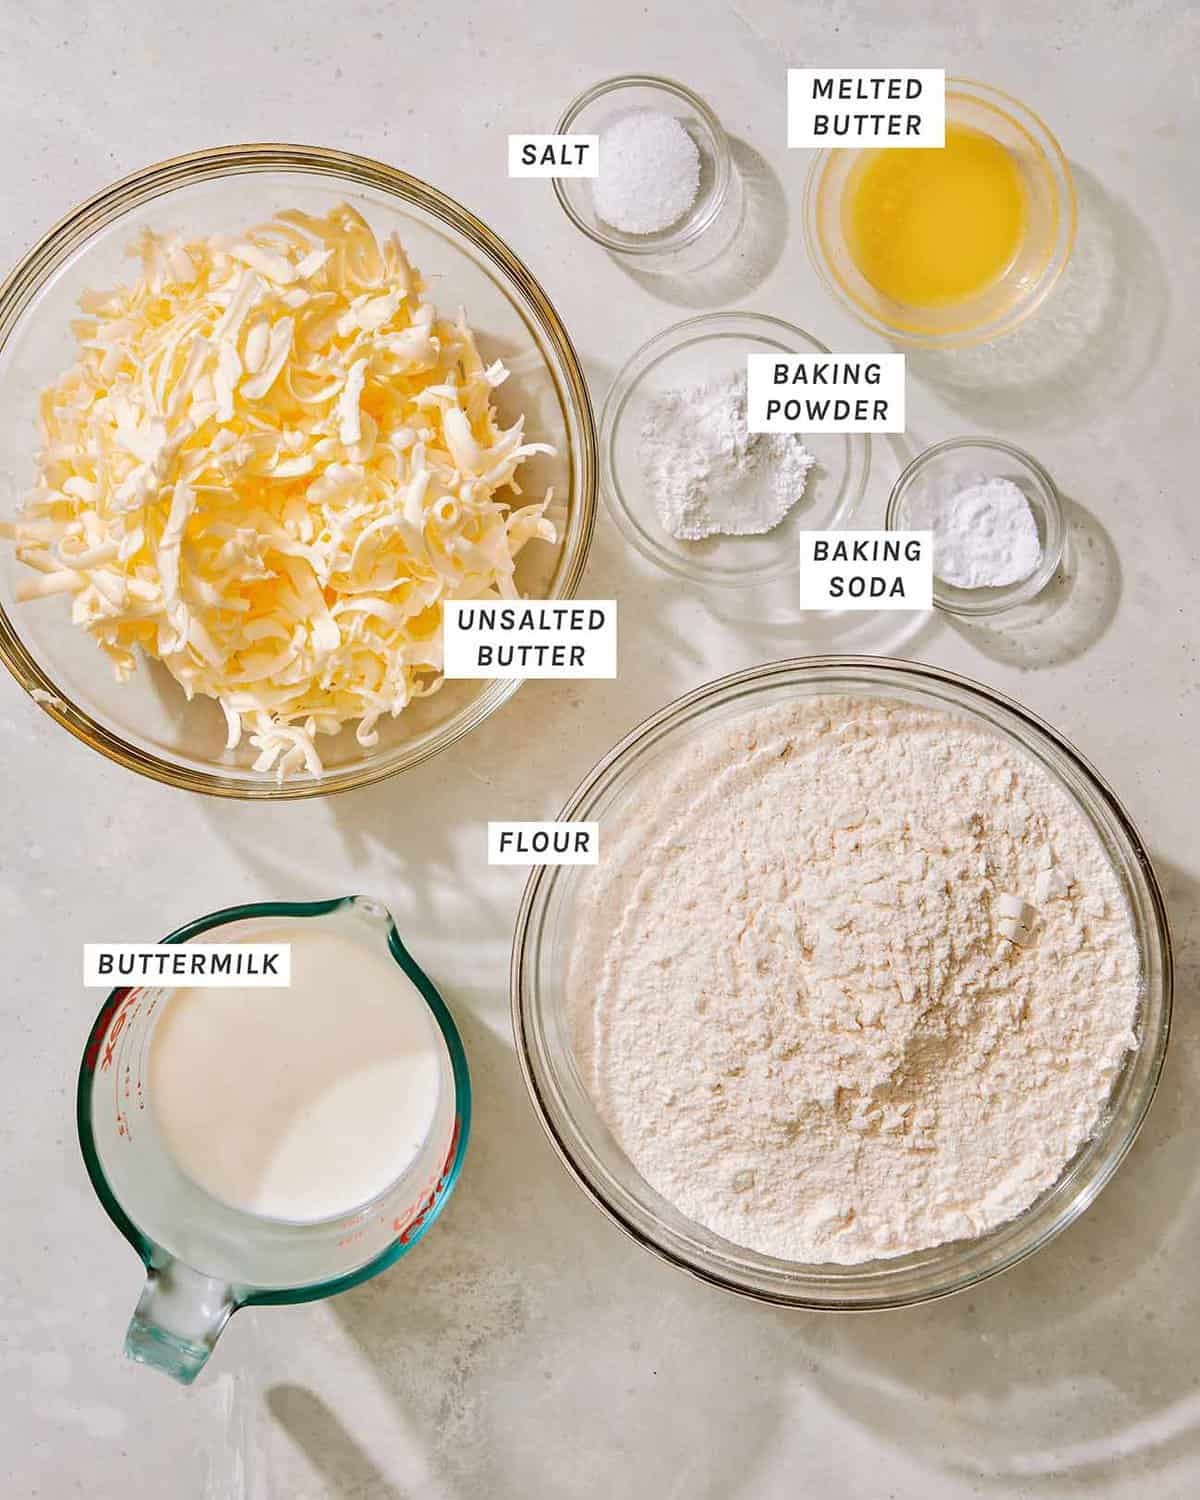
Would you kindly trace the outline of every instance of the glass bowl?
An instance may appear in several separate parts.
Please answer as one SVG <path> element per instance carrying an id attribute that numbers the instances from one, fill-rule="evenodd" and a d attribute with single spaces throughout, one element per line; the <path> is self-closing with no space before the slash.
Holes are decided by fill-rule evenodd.
<path id="1" fill-rule="evenodd" d="M 0 515 L 11 516 L 32 480 L 39 392 L 73 362 L 72 320 L 80 292 L 129 278 L 126 249 L 144 227 L 208 234 L 251 226 L 288 207 L 321 214 L 349 200 L 379 233 L 398 232 L 444 312 L 465 306 L 485 357 L 502 357 L 512 374 L 495 396 L 502 418 L 524 409 L 530 438 L 555 444 L 557 455 L 530 460 L 520 474 L 527 495 L 553 486 L 557 544 L 531 543 L 521 552 L 515 577 L 520 592 L 533 598 L 567 598 L 577 589 L 594 527 L 597 464 L 594 424 L 584 375 L 567 333 L 542 289 L 516 255 L 481 221 L 437 190 L 385 164 L 335 151 L 289 144 L 218 147 L 162 162 L 123 179 L 80 206 L 49 231 L 0 286 L 0 386 L 5 412 L 0 462 Z M 365 752 L 350 730 L 320 739 L 324 776 L 296 775 L 281 784 L 251 768 L 252 755 L 226 751 L 223 714 L 213 699 L 186 701 L 177 683 L 160 664 L 142 659 L 131 682 L 116 684 L 105 656 L 86 633 L 72 625 L 62 598 L 16 604 L 17 576 L 28 576 L 9 545 L 0 546 L 0 659 L 51 716 L 89 746 L 131 769 L 184 789 L 244 798 L 297 798 L 359 786 L 408 768 L 458 740 L 513 695 L 517 681 L 452 682 L 379 725 L 379 745 Z"/>
<path id="2" fill-rule="evenodd" d="M 647 794 L 646 778 L 715 723 L 808 695 L 840 693 L 905 701 L 976 721 L 1034 759 L 1071 797 L 1107 851 L 1132 913 L 1142 966 L 1137 1045 L 1126 1057 L 1097 1131 L 1064 1170 L 1058 1182 L 1017 1218 L 975 1239 L 956 1242 L 903 1256 L 855 1265 L 794 1263 L 749 1251 L 688 1220 L 640 1177 L 609 1133 L 584 1086 L 572 1051 L 565 987 L 577 901 L 589 876 L 584 866 L 535 868 L 526 887 L 515 934 L 510 976 L 517 1051 L 535 1110 L 565 1165 L 592 1199 L 635 1240 L 678 1267 L 708 1282 L 767 1302 L 841 1311 L 897 1307 L 948 1295 L 1010 1267 L 1043 1246 L 1085 1210 L 1112 1176 L 1132 1143 L 1153 1097 L 1167 1046 L 1172 996 L 1172 957 L 1165 908 L 1146 850 L 1113 792 L 1061 735 L 1016 703 L 966 679 L 916 663 L 872 657 L 816 657 L 771 663 L 719 679 L 675 700 L 629 733 L 585 778 L 559 815 L 565 819 L 590 819 L 612 830 L 635 800 Z"/>
<path id="3" fill-rule="evenodd" d="M 1070 258 L 1076 230 L 1076 203 L 1070 168 L 1056 139 L 1039 117 L 1007 93 L 971 80 L 953 77 L 946 80 L 946 121 L 971 126 L 998 141 L 1014 158 L 1026 191 L 1029 226 L 1019 251 L 1003 276 L 979 294 L 943 307 L 922 308 L 896 302 L 882 295 L 860 272 L 849 249 L 842 221 L 842 198 L 862 152 L 855 149 L 822 150 L 813 159 L 805 185 L 804 230 L 809 257 L 828 290 L 865 325 L 900 344 L 922 347 L 947 347 L 987 341 L 1014 329 L 1038 308 L 1060 278 Z"/>
<path id="4" fill-rule="evenodd" d="M 564 212 L 583 234 L 616 254 L 643 258 L 658 270 L 660 261 L 673 267 L 718 255 L 740 219 L 741 183 L 723 128 L 706 102 L 678 82 L 651 75 L 627 75 L 603 81 L 586 90 L 569 105 L 555 129 L 557 134 L 579 133 L 600 135 L 614 119 L 637 110 L 653 110 L 677 117 L 695 143 L 700 156 L 700 182 L 696 200 L 683 218 L 661 231 L 638 235 L 618 230 L 597 216 L 590 179 L 554 178 L 554 190 Z"/>
<path id="5" fill-rule="evenodd" d="M 1051 476 L 1034 458 L 1013 445 L 994 439 L 964 437 L 945 440 L 924 450 L 908 464 L 895 483 L 886 510 L 885 525 L 888 530 L 928 529 L 928 502 L 988 479 L 1003 478 L 1019 486 L 1035 518 L 1042 547 L 1041 563 L 1028 578 L 1003 587 L 962 588 L 940 579 L 936 570 L 936 544 L 934 553 L 933 604 L 947 613 L 966 618 L 993 616 L 1037 597 L 1053 577 L 1061 561 L 1065 543 L 1066 526 L 1060 497 Z"/>
<path id="6" fill-rule="evenodd" d="M 834 529 L 846 525 L 863 497 L 870 468 L 869 434 L 822 434 L 800 435 L 816 460 L 802 498 L 775 529 L 761 536 L 714 536 L 701 541 L 677 541 L 661 524 L 652 495 L 642 477 L 639 453 L 641 431 L 651 402 L 661 394 L 734 372 L 745 373 L 747 353 L 829 353 L 827 348 L 802 329 L 776 318 L 752 313 L 726 312 L 698 316 L 673 325 L 642 346 L 617 374 L 603 404 L 599 426 L 604 502 L 626 539 L 645 557 L 666 571 L 696 583 L 737 588 L 759 586 L 799 572 L 799 536 L 804 529 Z"/>

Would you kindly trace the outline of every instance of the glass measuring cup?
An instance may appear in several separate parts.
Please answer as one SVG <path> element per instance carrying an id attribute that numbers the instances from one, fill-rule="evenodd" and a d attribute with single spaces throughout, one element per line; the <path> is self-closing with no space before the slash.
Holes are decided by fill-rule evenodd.
<path id="1" fill-rule="evenodd" d="M 408 953 L 386 908 L 367 897 L 351 897 L 304 904 L 270 903 L 233 907 L 196 919 L 163 940 L 183 943 L 220 928 L 218 941 L 253 940 L 284 917 L 325 924 L 347 936 L 382 944 L 430 1010 L 440 1042 L 438 1099 L 432 1124 L 418 1154 L 402 1175 L 371 1201 L 328 1220 L 296 1222 L 248 1214 L 211 1195 L 183 1173 L 167 1149 L 155 1120 L 148 1063 L 151 1038 L 172 991 L 168 988 L 143 986 L 112 990 L 91 1029 L 80 1069 L 77 1096 L 77 1122 L 82 1155 L 94 1188 L 111 1219 L 134 1247 L 146 1267 L 146 1282 L 127 1331 L 124 1353 L 187 1384 L 197 1376 L 231 1314 L 244 1305 L 297 1303 L 335 1295 L 387 1268 L 421 1238 L 438 1214 L 456 1181 L 467 1144 L 471 1103 L 467 1061 L 457 1029 L 437 990 Z"/>

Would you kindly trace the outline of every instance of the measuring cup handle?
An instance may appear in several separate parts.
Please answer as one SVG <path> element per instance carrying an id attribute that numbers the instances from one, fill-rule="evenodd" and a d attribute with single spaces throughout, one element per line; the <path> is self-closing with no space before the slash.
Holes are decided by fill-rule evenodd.
<path id="1" fill-rule="evenodd" d="M 183 1384 L 191 1384 L 207 1360 L 216 1341 L 237 1305 L 231 1286 L 207 1276 L 168 1256 L 163 1262 L 148 1269 L 146 1282 L 128 1329 L 124 1345 L 126 1356 L 166 1373 Z"/>

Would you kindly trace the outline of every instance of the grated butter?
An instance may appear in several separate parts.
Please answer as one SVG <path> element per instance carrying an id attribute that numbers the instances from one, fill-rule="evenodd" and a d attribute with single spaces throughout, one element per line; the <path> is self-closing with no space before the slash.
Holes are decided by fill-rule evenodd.
<path id="1" fill-rule="evenodd" d="M 245 236 L 189 240 L 146 232 L 135 247 L 141 273 L 130 286 L 84 294 L 77 323 L 78 362 L 41 396 L 42 444 L 34 487 L 15 522 L 0 525 L 34 576 L 19 587 L 21 599 L 70 594 L 72 617 L 108 654 L 121 681 L 133 674 L 137 648 L 162 661 L 187 694 L 214 697 L 226 716 L 230 751 L 247 736 L 258 772 L 321 774 L 316 738 L 352 724 L 363 748 L 378 743 L 377 722 L 441 686 L 443 604 L 447 598 L 515 599 L 514 561 L 530 539 L 557 539 L 546 512 L 552 494 L 517 508 L 517 472 L 525 458 L 554 449 L 524 440 L 524 418 L 502 429 L 490 398 L 508 374 L 502 364 L 485 365 L 462 311 L 454 321 L 439 316 L 395 235 L 380 244 L 361 215 L 344 203 L 322 219 L 290 210 Z"/>

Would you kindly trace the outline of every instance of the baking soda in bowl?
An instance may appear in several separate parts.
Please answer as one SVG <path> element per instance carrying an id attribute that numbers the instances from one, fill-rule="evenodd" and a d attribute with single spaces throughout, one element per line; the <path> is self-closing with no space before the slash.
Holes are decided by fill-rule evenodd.
<path id="1" fill-rule="evenodd" d="M 954 586 L 967 589 L 1007 587 L 1026 580 L 1040 567 L 1043 553 L 1037 522 L 1025 494 L 1017 484 L 1001 476 L 991 476 L 935 496 L 913 506 L 911 517 L 913 524 L 934 531 L 934 569 L 939 578 Z"/>
<path id="2" fill-rule="evenodd" d="M 343 1215 L 378 1197 L 413 1164 L 433 1130 L 448 1059 L 446 1046 L 427 1004 L 389 956 L 349 936 L 298 919 L 255 933 L 255 941 L 292 944 L 290 987 L 181 989 L 172 992 L 149 1045 L 149 1094 L 158 1130 L 177 1166 L 198 1186 L 235 1209 L 263 1218 L 312 1223 Z"/>

